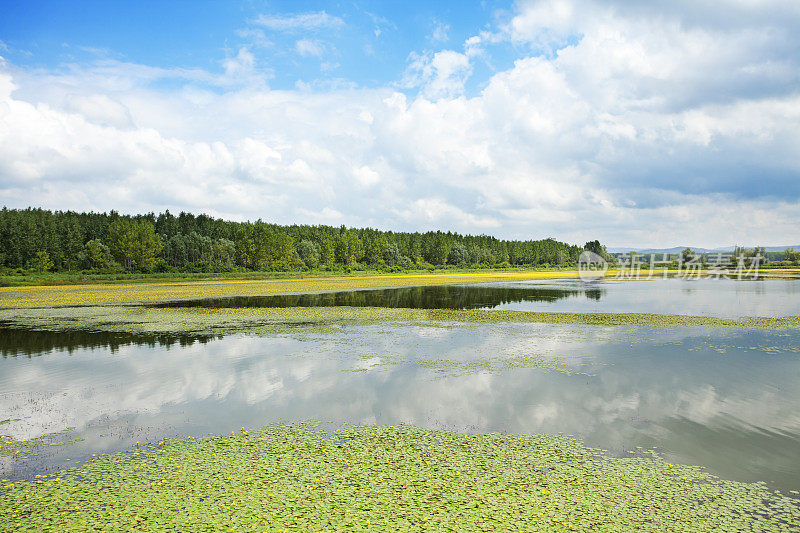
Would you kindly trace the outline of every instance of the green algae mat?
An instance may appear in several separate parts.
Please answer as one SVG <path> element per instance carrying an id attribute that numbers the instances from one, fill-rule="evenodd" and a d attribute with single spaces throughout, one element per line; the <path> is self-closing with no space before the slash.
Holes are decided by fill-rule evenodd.
<path id="1" fill-rule="evenodd" d="M 664 315 L 645 313 L 571 313 L 483 310 L 460 310 L 342 307 L 244 308 L 205 309 L 201 308 L 160 308 L 105 306 L 86 306 L 61 308 L 0 310 L 0 323 L 14 328 L 28 328 L 53 332 L 90 331 L 160 335 L 216 335 L 236 333 L 267 335 L 296 331 L 300 328 L 324 329 L 332 325 L 360 325 L 386 323 L 456 326 L 474 324 L 530 323 L 587 325 L 592 326 L 637 326 L 667 328 L 680 327 L 715 327 L 776 330 L 787 329 L 800 329 L 800 316 L 759 317 L 736 319 L 702 316 Z"/>
<path id="2" fill-rule="evenodd" d="M 169 440 L 143 445 L 131 452 L 100 457 L 80 467 L 25 482 L 4 482 L 0 497 L 0 527 L 4 531 L 543 531 L 791 531 L 800 526 L 800 508 L 794 500 L 769 491 L 763 485 L 723 481 L 696 467 L 669 464 L 650 452 L 627 458 L 610 458 L 569 436 L 466 434 L 404 426 L 352 426 L 326 434 L 309 425 L 274 425 L 258 431 L 194 439 Z"/>

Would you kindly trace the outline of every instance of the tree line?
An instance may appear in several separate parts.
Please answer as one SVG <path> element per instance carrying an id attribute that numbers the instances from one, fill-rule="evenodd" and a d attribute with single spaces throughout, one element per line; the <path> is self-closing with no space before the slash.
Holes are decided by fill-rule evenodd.
<path id="1" fill-rule="evenodd" d="M 253 222 L 236 222 L 183 212 L 176 216 L 167 211 L 159 214 L 123 215 L 113 211 L 106 213 L 43 210 L 38 208 L 10 209 L 4 207 L 0 213 L 0 268 L 43 271 L 75 271 L 79 270 L 161 272 L 177 271 L 220 272 L 239 270 L 270 271 L 363 269 L 368 268 L 392 270 L 478 266 L 546 266 L 575 264 L 583 248 L 550 238 L 537 240 L 503 240 L 487 235 L 465 235 L 449 232 L 399 232 L 317 225 L 277 225 L 260 220 Z M 593 241 L 586 246 L 600 248 L 599 242 Z"/>

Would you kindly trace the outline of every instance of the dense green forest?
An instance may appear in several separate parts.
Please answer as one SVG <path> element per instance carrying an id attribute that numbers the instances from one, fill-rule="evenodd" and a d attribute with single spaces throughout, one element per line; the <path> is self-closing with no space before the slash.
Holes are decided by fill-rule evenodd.
<path id="1" fill-rule="evenodd" d="M 421 233 L 383 231 L 368 228 L 358 229 L 320 225 L 280 225 L 263 222 L 232 222 L 203 215 L 162 213 L 127 216 L 113 211 L 109 213 L 54 211 L 31 208 L 22 210 L 4 208 L 0 212 L 0 267 L 5 271 L 27 271 L 191 272 L 334 270 L 398 270 L 458 267 L 558 266 L 574 264 L 584 248 L 550 239 L 518 241 L 502 240 L 486 235 L 474 236 L 441 231 Z M 585 248 L 605 252 L 598 241 L 591 241 Z"/>

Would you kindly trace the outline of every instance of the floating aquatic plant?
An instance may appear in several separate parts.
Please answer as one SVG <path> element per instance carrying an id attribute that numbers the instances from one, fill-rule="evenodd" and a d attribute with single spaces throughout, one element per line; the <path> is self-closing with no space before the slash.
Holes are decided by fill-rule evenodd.
<path id="1" fill-rule="evenodd" d="M 7 435 L 0 435 L 0 457 L 9 457 L 13 460 L 17 460 L 24 459 L 37 454 L 39 449 L 46 446 L 60 446 L 77 442 L 84 440 L 83 438 L 75 438 L 64 441 L 63 436 L 67 433 L 76 429 L 71 427 L 57 432 L 46 433 L 32 439 L 24 440 L 19 440 Z M 8 419 L 0 421 L 0 425 L 21 420 L 19 419 Z"/>
<path id="2" fill-rule="evenodd" d="M 332 326 L 388 323 L 413 324 L 440 327 L 455 327 L 473 324 L 529 323 L 586 325 L 603 327 L 618 326 L 669 328 L 674 327 L 716 327 L 775 330 L 800 328 L 800 317 L 761 317 L 737 319 L 701 316 L 667 315 L 640 313 L 559 313 L 492 310 L 460 310 L 342 307 L 244 308 L 155 308 L 108 306 L 38 309 L 12 309 L 0 310 L 0 321 L 10 326 L 43 329 L 50 331 L 94 330 L 111 332 L 146 333 L 157 335 L 212 335 L 242 332 L 257 334 L 274 334 L 327 329 Z"/>
<path id="3" fill-rule="evenodd" d="M 800 507 L 790 498 L 770 492 L 762 485 L 719 480 L 698 467 L 669 464 L 654 454 L 627 458 L 610 458 L 569 436 L 466 434 L 404 426 L 351 426 L 327 435 L 307 425 L 274 425 L 259 431 L 244 430 L 231 435 L 163 441 L 138 447 L 133 452 L 104 456 L 80 467 L 22 482 L 5 482 L 0 493 L 0 522 L 5 531 L 163 531 L 490 531 L 788 531 L 800 524 Z"/>

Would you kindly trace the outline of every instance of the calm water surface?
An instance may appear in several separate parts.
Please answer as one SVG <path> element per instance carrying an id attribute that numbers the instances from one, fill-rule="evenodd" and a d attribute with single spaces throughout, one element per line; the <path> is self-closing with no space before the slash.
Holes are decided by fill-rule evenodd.
<path id="1" fill-rule="evenodd" d="M 268 337 L 233 335 L 220 338 L 157 339 L 127 335 L 78 333 L 69 335 L 0 329 L 0 419 L 20 419 L 0 426 L 0 432 L 26 439 L 74 426 L 65 438 L 86 439 L 66 446 L 48 447 L 37 456 L 16 463 L 0 456 L 0 471 L 4 477 L 18 478 L 74 464 L 93 455 L 131 448 L 134 443 L 174 436 L 226 433 L 244 427 L 257 428 L 269 422 L 319 420 L 332 427 L 345 423 L 407 424 L 472 432 L 565 433 L 581 436 L 589 444 L 621 456 L 640 447 L 659 449 L 670 461 L 703 465 L 724 478 L 766 482 L 778 489 L 800 491 L 800 332 L 719 328 L 648 328 L 531 324 L 477 324 L 434 327 L 384 325 L 339 327 L 324 333 L 299 333 Z M 706 281 L 687 288 L 678 280 L 651 282 L 584 284 L 577 282 L 496 285 L 492 294 L 475 287 L 399 292 L 357 291 L 422 301 L 420 294 L 439 294 L 472 306 L 474 293 L 487 298 L 480 307 L 530 306 L 550 310 L 644 311 L 653 299 L 664 298 L 670 306 L 697 300 L 689 314 L 729 314 L 734 303 L 763 316 L 797 314 L 796 282 L 732 282 L 720 284 L 718 293 Z M 526 368 L 492 372 L 437 370 L 419 364 L 433 360 L 467 361 L 515 357 L 535 354 L 562 362 L 571 372 Z M 521 298 L 530 289 L 547 299 Z"/>
<path id="2" fill-rule="evenodd" d="M 707 279 L 691 280 L 672 278 L 634 281 L 606 281 L 586 282 L 575 280 L 532 281 L 524 282 L 407 287 L 294 295 L 277 295 L 219 298 L 163 303 L 157 307 L 181 307 L 192 306 L 213 308 L 228 307 L 352 306 L 409 308 L 484 309 L 585 313 L 589 312 L 677 314 L 728 317 L 800 315 L 800 280 L 767 279 L 755 280 Z"/>

